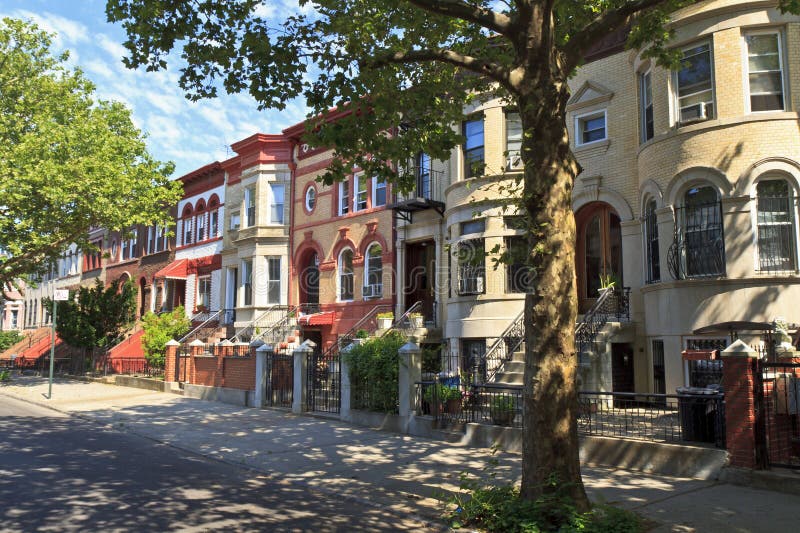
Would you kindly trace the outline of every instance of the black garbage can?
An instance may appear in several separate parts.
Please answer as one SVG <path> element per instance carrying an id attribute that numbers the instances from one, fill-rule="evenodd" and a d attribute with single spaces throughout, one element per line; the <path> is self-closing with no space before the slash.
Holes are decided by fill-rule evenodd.
<path id="1" fill-rule="evenodd" d="M 715 443 L 721 435 L 717 435 L 720 417 L 722 413 L 718 412 L 720 407 L 720 391 L 717 385 L 710 387 L 679 387 L 675 390 L 679 397 L 678 402 L 679 414 L 682 431 L 682 439 L 685 441 Z"/>

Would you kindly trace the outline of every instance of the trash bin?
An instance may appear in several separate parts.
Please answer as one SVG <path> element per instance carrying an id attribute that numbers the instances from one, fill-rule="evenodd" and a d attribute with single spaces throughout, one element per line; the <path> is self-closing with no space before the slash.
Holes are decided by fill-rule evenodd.
<path id="1" fill-rule="evenodd" d="M 719 411 L 720 405 L 719 397 L 721 390 L 717 385 L 706 387 L 679 387 L 675 390 L 679 397 L 678 402 L 679 414 L 682 431 L 683 441 L 716 443 L 723 435 L 717 435 L 719 424 L 719 417 L 724 415 Z"/>

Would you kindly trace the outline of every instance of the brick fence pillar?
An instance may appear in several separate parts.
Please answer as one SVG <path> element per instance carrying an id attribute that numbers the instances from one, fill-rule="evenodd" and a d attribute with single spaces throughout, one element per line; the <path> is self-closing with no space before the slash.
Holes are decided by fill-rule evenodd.
<path id="1" fill-rule="evenodd" d="M 758 464 L 756 450 L 757 427 L 756 378 L 758 354 L 741 340 L 737 340 L 722 352 L 723 364 L 723 382 L 725 401 L 726 439 L 730 465 L 745 468 L 756 468 Z"/>
<path id="2" fill-rule="evenodd" d="M 165 366 L 165 382 L 176 382 L 176 374 L 178 351 L 180 343 L 173 339 L 166 343 Z"/>
<path id="3" fill-rule="evenodd" d="M 202 355 L 206 345 L 198 339 L 196 339 L 189 344 L 190 352 L 189 365 L 186 376 L 189 383 L 194 384 L 197 382 L 196 375 L 196 364 L 195 357 Z"/>

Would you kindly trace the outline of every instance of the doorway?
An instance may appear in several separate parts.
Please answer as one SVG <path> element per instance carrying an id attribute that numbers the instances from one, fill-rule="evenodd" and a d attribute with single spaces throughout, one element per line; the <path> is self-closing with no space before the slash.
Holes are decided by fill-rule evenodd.
<path id="1" fill-rule="evenodd" d="M 631 343 L 612 343 L 612 388 L 613 392 L 635 392 L 634 361 L 634 352 Z"/>
<path id="2" fill-rule="evenodd" d="M 579 308 L 580 313 L 586 313 L 598 298 L 598 291 L 606 282 L 613 281 L 618 288 L 622 286 L 622 244 L 620 218 L 611 206 L 602 202 L 594 202 L 580 209 L 576 215 L 577 236 L 576 267 Z"/>
<path id="3" fill-rule="evenodd" d="M 435 244 L 433 240 L 406 245 L 406 261 L 404 289 L 406 311 L 416 302 L 422 302 L 421 312 L 426 323 L 435 323 L 435 296 L 434 289 L 436 269 Z"/>

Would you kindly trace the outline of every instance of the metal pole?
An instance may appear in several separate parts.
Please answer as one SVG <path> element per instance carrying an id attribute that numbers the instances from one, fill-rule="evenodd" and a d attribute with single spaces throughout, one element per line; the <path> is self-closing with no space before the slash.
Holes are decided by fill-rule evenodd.
<path id="1" fill-rule="evenodd" d="M 50 364 L 49 379 L 48 399 L 52 399 L 52 389 L 54 370 L 54 358 L 55 342 L 56 332 L 57 310 L 57 303 L 54 297 L 53 302 L 53 318 L 51 338 Z"/>

